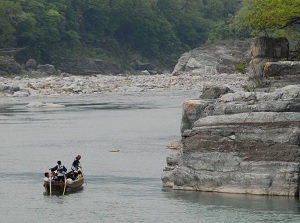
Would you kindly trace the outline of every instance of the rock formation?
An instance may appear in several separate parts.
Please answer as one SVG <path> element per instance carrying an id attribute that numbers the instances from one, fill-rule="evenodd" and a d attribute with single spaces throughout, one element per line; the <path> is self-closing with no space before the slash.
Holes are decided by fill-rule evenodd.
<path id="1" fill-rule="evenodd" d="M 249 62 L 251 58 L 250 51 L 250 43 L 246 41 L 232 41 L 230 42 L 222 42 L 215 44 L 210 44 L 199 47 L 185 53 L 179 58 L 178 62 L 173 71 L 173 75 L 177 75 L 187 73 L 191 73 L 194 75 L 208 74 L 215 75 L 213 74 L 231 73 L 238 73 L 235 66 L 243 61 Z"/>
<path id="2" fill-rule="evenodd" d="M 276 88 L 286 86 L 292 84 L 300 84 L 300 62 L 298 61 L 279 61 L 277 62 L 268 62 L 264 64 L 263 70 L 263 74 L 269 82 L 269 88 Z"/>
<path id="3" fill-rule="evenodd" d="M 170 187 L 174 189 L 217 192 L 254 194 L 265 195 L 282 195 L 299 197 L 300 167 L 300 94 L 299 75 L 299 62 L 285 61 L 279 59 L 288 56 L 288 44 L 285 39 L 279 39 L 257 38 L 252 45 L 252 63 L 256 63 L 256 69 L 260 69 L 260 73 L 264 78 L 268 78 L 269 88 L 258 88 L 251 92 L 246 92 L 241 89 L 232 90 L 224 86 L 211 86 L 204 88 L 202 94 L 199 99 L 187 100 L 183 103 L 183 110 L 181 128 L 182 148 L 178 154 L 167 157 L 167 165 L 161 176 L 164 187 Z"/>
<path id="4" fill-rule="evenodd" d="M 21 69 L 22 69 L 21 65 L 16 62 L 12 57 L 7 57 L 1 56 L 0 59 L 0 76 L 5 75 L 12 74 L 16 75 L 20 75 L 21 73 Z"/>
<path id="5" fill-rule="evenodd" d="M 288 40 L 284 38 L 258 37 L 252 40 L 251 49 L 251 54 L 252 56 L 249 69 L 249 75 L 254 81 L 256 78 L 256 87 L 260 87 L 265 84 L 269 89 L 274 88 L 283 87 L 292 84 L 300 84 L 300 61 L 287 61 L 290 57 L 289 44 Z"/>
<path id="6" fill-rule="evenodd" d="M 289 43 L 287 39 L 283 37 L 282 38 L 262 37 L 257 37 L 252 40 L 251 47 L 251 51 L 252 61 L 258 63 L 265 59 L 276 60 L 284 59 L 288 59 L 289 55 Z"/>
<path id="7" fill-rule="evenodd" d="M 215 99 L 185 100 L 184 105 L 181 130 L 183 147 L 179 154 L 167 158 L 167 167 L 162 174 L 163 186 L 176 189 L 236 193 L 245 193 L 267 195 L 276 195 L 299 196 L 300 133 L 300 85 L 293 85 L 278 89 L 271 93 L 253 92 L 244 92 L 226 93 Z"/>
<path id="8" fill-rule="evenodd" d="M 265 72 L 269 66 L 265 67 L 265 65 L 282 60 L 282 59 L 287 60 L 289 56 L 289 41 L 285 38 L 260 37 L 252 39 L 251 46 L 251 59 L 249 69 L 249 73 L 248 75 L 259 80 L 259 81 L 255 83 L 256 87 L 263 82 L 265 82 L 268 76 Z"/>

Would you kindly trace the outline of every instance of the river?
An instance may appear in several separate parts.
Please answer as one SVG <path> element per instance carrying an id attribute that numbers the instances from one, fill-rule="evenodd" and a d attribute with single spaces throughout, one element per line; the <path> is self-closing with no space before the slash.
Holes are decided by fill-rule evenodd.
<path id="1" fill-rule="evenodd" d="M 85 96 L 73 96 L 38 98 L 0 98 L 0 174 L 1 222 L 10 223 L 60 222 L 64 223 L 75 222 L 91 223 L 102 222 L 122 222 L 171 223 L 178 222 L 195 223 L 222 222 L 226 223 L 239 222 L 300 222 L 300 201 L 293 198 L 225 194 L 198 192 L 175 191 L 162 188 L 160 176 L 166 164 L 165 158 L 174 151 L 165 148 L 169 143 L 180 138 L 180 124 L 182 104 L 185 99 L 198 97 L 199 93 L 191 91 L 165 91 L 167 92 L 107 93 Z M 82 157 L 81 163 L 87 180 L 83 190 L 63 196 L 49 196 L 44 194 L 43 181 L 43 174 L 59 160 L 69 169 L 74 158 L 79 153 Z M 30 101 L 48 102 L 62 104 L 66 108 L 48 109 L 25 108 Z M 118 152 L 110 152 L 110 150 L 121 150 Z"/>

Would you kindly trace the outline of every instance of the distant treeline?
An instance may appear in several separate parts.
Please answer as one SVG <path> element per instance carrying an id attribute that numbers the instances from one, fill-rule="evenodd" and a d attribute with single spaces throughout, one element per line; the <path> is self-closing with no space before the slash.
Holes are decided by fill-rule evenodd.
<path id="1" fill-rule="evenodd" d="M 218 40 L 235 38 L 239 36 L 231 30 L 228 25 L 236 13 L 240 8 L 242 0 L 1 0 L 0 11 L 0 51 L 5 52 L 15 48 L 14 55 L 19 62 L 24 62 L 31 57 L 42 63 L 54 63 L 70 56 L 82 55 L 104 59 L 115 59 L 125 58 L 131 55 L 136 55 L 154 61 L 158 61 L 165 65 L 172 65 L 183 52 L 207 42 L 213 42 Z M 239 33 L 240 37 L 248 33 Z"/>

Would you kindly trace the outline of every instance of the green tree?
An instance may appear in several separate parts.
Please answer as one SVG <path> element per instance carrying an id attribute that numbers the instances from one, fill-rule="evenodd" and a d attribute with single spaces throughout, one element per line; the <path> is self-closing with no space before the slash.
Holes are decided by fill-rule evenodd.
<path id="1" fill-rule="evenodd" d="M 15 38 L 16 40 L 15 34 L 17 25 L 21 15 L 22 14 L 22 10 L 21 6 L 13 1 L 9 0 L 3 0 L 2 2 L 1 0 L 0 15 L 0 48 L 4 48 L 13 47 L 15 46 Z"/>
<path id="2" fill-rule="evenodd" d="M 0 11 L 0 46 L 10 46 L 21 47 L 26 49 L 16 54 L 18 60 L 24 62 L 30 58 L 34 58 L 43 63 L 55 63 L 65 58 L 82 55 L 107 59 L 111 57 L 115 59 L 126 58 L 130 55 L 139 55 L 147 59 L 156 60 L 162 63 L 174 63 L 182 52 L 206 42 L 212 42 L 222 39 L 231 38 L 235 35 L 229 30 L 228 21 L 236 11 L 239 4 L 242 0 L 2 0 Z"/>
<path id="3" fill-rule="evenodd" d="M 202 12 L 203 4 L 202 0 L 157 0 L 157 11 L 166 18 L 173 28 L 176 35 L 179 39 L 182 45 L 190 48 L 194 47 L 201 44 L 205 42 L 209 28 L 209 23 Z"/>
<path id="4" fill-rule="evenodd" d="M 109 19 L 108 16 L 110 12 L 109 0 L 82 0 L 77 4 L 81 7 L 76 9 L 80 11 L 80 24 L 79 31 L 81 38 L 82 43 L 88 44 L 92 44 L 96 47 L 100 47 L 105 41 L 106 35 L 106 31 L 108 28 Z"/>
<path id="5" fill-rule="evenodd" d="M 73 25 L 77 18 L 77 16 L 71 17 L 72 12 L 71 1 L 67 0 L 15 0 L 22 6 L 23 12 L 22 16 L 18 24 L 16 35 L 18 46 L 25 46 L 26 50 L 21 52 L 16 55 L 17 59 L 23 62 L 30 58 L 34 58 L 41 62 L 53 63 L 53 59 L 58 53 L 58 51 L 69 50 L 69 47 L 79 43 L 79 37 L 77 28 L 80 26 Z"/>
<path id="6" fill-rule="evenodd" d="M 241 28 L 245 26 L 250 28 L 253 32 L 254 35 L 262 31 L 274 30 L 288 27 L 292 27 L 295 25 L 300 24 L 300 0 L 243 0 L 242 7 L 237 14 L 235 20 L 236 27 Z"/>
<path id="7" fill-rule="evenodd" d="M 142 55 L 150 58 L 157 57 L 161 54 L 170 53 L 176 51 L 176 47 L 173 45 L 180 45 L 180 42 L 173 30 L 171 23 L 166 20 L 163 16 L 156 13 L 153 2 L 145 0 L 118 0 L 116 1 L 111 1 L 111 8 L 112 10 L 110 16 L 110 27 L 114 27 L 109 31 L 119 43 L 124 52 L 130 52 L 137 51 Z"/>

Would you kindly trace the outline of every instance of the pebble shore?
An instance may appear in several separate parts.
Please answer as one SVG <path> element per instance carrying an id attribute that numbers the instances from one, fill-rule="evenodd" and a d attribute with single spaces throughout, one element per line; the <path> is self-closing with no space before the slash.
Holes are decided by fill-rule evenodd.
<path id="1" fill-rule="evenodd" d="M 41 97 L 59 95 L 96 94 L 94 93 L 109 92 L 133 92 L 156 91 L 181 90 L 197 90 L 201 91 L 205 86 L 212 85 L 225 85 L 233 89 L 239 89 L 248 82 L 248 76 L 241 74 L 228 74 L 206 75 L 197 75 L 185 74 L 174 76 L 170 74 L 150 75 L 104 75 L 82 76 L 63 74 L 58 76 L 53 76 L 33 78 L 26 76 L 19 76 L 12 78 L 0 77 L 0 97 Z"/>

